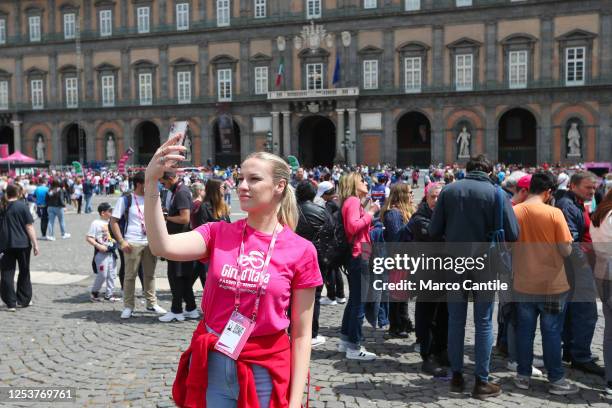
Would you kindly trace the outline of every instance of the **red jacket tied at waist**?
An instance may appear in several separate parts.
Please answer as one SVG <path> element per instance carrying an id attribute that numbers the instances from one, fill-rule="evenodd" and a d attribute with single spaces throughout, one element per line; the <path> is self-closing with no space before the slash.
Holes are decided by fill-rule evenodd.
<path id="1" fill-rule="evenodd" d="M 289 404 L 289 395 L 291 358 L 289 337 L 284 330 L 272 335 L 253 337 L 249 339 L 236 362 L 238 379 L 240 387 L 238 402 L 238 408 L 260 408 L 255 385 L 251 364 L 256 364 L 267 369 L 271 377 L 273 387 L 270 402 L 270 408 L 286 408 Z M 213 350 L 218 338 L 214 333 L 209 333 L 206 328 L 205 323 L 201 321 L 194 333 L 189 347 L 181 356 L 172 392 L 173 398 L 177 406 L 183 408 L 205 408 L 208 378 L 207 360 L 209 351 Z"/>

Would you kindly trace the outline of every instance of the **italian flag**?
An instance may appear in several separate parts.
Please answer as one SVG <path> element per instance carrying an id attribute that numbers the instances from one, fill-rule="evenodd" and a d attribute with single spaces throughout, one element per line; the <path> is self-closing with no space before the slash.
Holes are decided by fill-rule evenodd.
<path id="1" fill-rule="evenodd" d="M 281 57 L 280 63 L 279 66 L 276 77 L 275 85 L 277 88 L 281 85 L 284 73 L 284 57 Z"/>

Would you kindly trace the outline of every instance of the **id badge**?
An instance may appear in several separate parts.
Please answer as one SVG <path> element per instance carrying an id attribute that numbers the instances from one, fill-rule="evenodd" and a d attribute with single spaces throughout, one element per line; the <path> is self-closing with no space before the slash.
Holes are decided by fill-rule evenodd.
<path id="1" fill-rule="evenodd" d="M 220 337 L 215 346 L 215 350 L 226 355 L 234 360 L 237 360 L 239 356 L 254 328 L 255 322 L 234 310 Z"/>

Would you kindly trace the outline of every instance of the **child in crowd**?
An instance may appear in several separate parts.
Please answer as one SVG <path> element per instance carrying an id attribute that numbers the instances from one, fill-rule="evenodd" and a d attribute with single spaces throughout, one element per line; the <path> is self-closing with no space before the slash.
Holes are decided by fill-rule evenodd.
<path id="1" fill-rule="evenodd" d="M 96 268 L 96 278 L 91 289 L 91 299 L 93 302 L 100 301 L 99 292 L 104 282 L 106 285 L 106 294 L 103 299 L 113 302 L 117 300 L 113 295 L 116 272 L 116 260 L 117 256 L 115 252 L 116 246 L 116 241 L 109 235 L 109 222 L 112 215 L 112 207 L 109 203 L 105 202 L 98 205 L 98 211 L 100 218 L 92 222 L 86 237 L 86 241 L 94 247 L 95 251 L 94 259 Z"/>

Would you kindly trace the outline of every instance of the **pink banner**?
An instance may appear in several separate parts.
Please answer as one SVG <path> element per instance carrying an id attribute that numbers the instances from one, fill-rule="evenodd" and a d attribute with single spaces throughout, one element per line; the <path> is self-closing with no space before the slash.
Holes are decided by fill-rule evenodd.
<path id="1" fill-rule="evenodd" d="M 134 152 L 134 150 L 130 147 L 124 154 L 120 159 L 118 163 L 118 171 L 121 175 L 125 173 L 125 166 L 130 157 Z"/>

